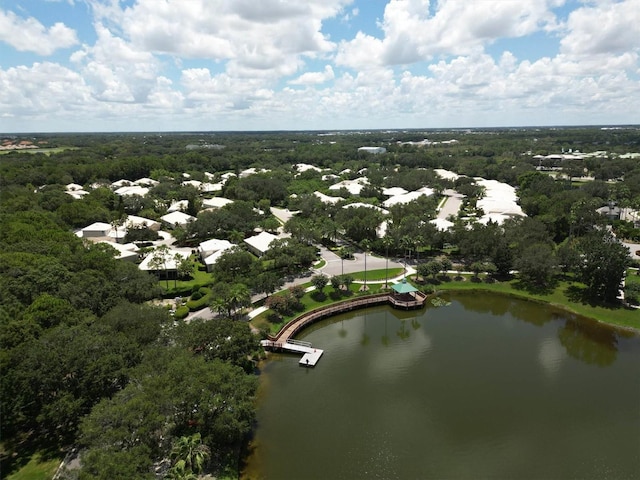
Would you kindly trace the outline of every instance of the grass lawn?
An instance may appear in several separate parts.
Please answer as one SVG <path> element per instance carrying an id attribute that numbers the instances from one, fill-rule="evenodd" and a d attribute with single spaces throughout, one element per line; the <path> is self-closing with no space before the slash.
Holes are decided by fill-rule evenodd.
<path id="1" fill-rule="evenodd" d="M 576 282 L 560 281 L 553 291 L 546 293 L 534 293 L 518 288 L 518 280 L 512 280 L 507 282 L 483 283 L 471 282 L 469 277 L 463 281 L 444 282 L 435 287 L 439 290 L 465 291 L 484 290 L 551 304 L 576 314 L 593 319 L 603 323 L 640 330 L 640 314 L 637 310 L 618 307 L 592 305 L 578 301 L 572 301 L 570 297 L 580 290 L 581 285 Z"/>
<path id="2" fill-rule="evenodd" d="M 8 480 L 50 480 L 54 475 L 62 460 L 61 458 L 47 459 L 43 459 L 39 453 L 35 453 L 31 457 L 28 462 L 18 470 L 5 477 Z"/>
<path id="3" fill-rule="evenodd" d="M 385 280 L 387 274 L 386 269 L 380 269 L 378 270 L 368 270 L 366 273 L 366 277 L 367 281 L 376 281 Z M 397 277 L 403 273 L 404 269 L 402 268 L 390 268 L 388 271 L 388 278 L 391 279 Z M 359 281 L 363 281 L 365 272 L 362 271 L 349 274 L 355 280 Z"/>
<path id="4" fill-rule="evenodd" d="M 208 272 L 195 269 L 191 279 L 186 281 L 182 280 L 175 282 L 173 280 L 169 280 L 167 289 L 167 284 L 166 280 L 160 280 L 158 284 L 164 288 L 167 296 L 171 296 L 172 292 L 183 292 L 188 289 L 188 290 L 192 289 L 196 285 L 205 286 L 211 284 L 212 280 L 212 275 Z"/>
<path id="5" fill-rule="evenodd" d="M 313 266 L 315 269 L 319 269 L 323 268 L 327 264 L 326 260 L 322 259 L 313 265 Z"/>
<path id="6" fill-rule="evenodd" d="M 640 275 L 638 275 L 638 270 L 632 269 L 628 269 L 627 271 L 626 278 L 625 280 L 626 284 L 635 283 L 640 283 Z"/>

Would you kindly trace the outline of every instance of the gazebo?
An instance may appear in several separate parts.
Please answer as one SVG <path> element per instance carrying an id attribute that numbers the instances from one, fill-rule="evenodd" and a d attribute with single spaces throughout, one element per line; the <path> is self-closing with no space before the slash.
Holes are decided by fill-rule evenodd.
<path id="1" fill-rule="evenodd" d="M 391 300 L 394 305 L 406 308 L 423 306 L 426 296 L 420 292 L 404 278 L 402 282 L 392 285 L 393 294 Z"/>

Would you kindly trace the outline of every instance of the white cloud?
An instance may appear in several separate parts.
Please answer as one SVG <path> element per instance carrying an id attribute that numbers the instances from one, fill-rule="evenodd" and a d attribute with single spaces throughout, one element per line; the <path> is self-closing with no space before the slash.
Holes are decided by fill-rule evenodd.
<path id="1" fill-rule="evenodd" d="M 82 49 L 76 52 L 71 56 L 72 60 L 80 65 L 82 73 L 87 82 L 92 88 L 95 96 L 103 101 L 122 102 L 133 102 L 142 103 L 147 100 L 147 96 L 155 84 L 160 67 L 157 59 L 149 52 L 139 50 L 129 44 L 121 38 L 114 36 L 111 31 L 101 24 L 96 24 L 96 30 L 98 38 L 94 46 L 84 45 Z"/>
<path id="2" fill-rule="evenodd" d="M 90 108 L 93 102 L 90 92 L 82 77 L 76 72 L 56 64 L 48 62 L 36 63 L 31 67 L 20 66 L 0 71 L 0 111 L 11 112 L 15 115 L 28 116 L 35 116 L 57 114 L 63 111 L 75 111 Z"/>
<path id="3" fill-rule="evenodd" d="M 46 56 L 50 55 L 59 49 L 70 47 L 79 43 L 76 32 L 62 23 L 58 22 L 48 28 L 46 27 L 36 19 L 32 17 L 24 19 L 19 17 L 14 13 L 9 11 L 0 10 L 0 40 L 10 45 L 19 51 L 28 51 Z"/>
<path id="4" fill-rule="evenodd" d="M 315 85 L 322 84 L 330 80 L 334 79 L 334 71 L 330 65 L 326 65 L 324 71 L 320 72 L 307 72 L 295 79 L 290 81 L 289 83 L 295 85 Z"/>
<path id="5" fill-rule="evenodd" d="M 341 42 L 336 60 L 338 64 L 359 68 L 364 64 L 361 48 L 365 47 L 369 53 L 368 64 L 391 65 L 404 65 L 429 59 L 436 55 L 465 55 L 500 38 L 522 37 L 539 30 L 552 30 L 557 28 L 556 20 L 550 8 L 563 0 L 487 0 L 472 2 L 457 0 L 442 0 L 435 5 L 435 14 L 430 13 L 431 2 L 427 0 L 390 0 L 385 9 L 383 19 L 380 25 L 384 35 L 381 39 L 359 32 L 354 40 Z"/>
<path id="6" fill-rule="evenodd" d="M 122 32 L 134 45 L 155 52 L 190 58 L 200 58 L 218 61 L 230 61 L 237 72 L 274 70 L 275 75 L 296 71 L 301 65 L 300 56 L 316 57 L 333 50 L 336 46 L 321 32 L 323 20 L 338 15 L 351 0 L 310 0 L 303 2 L 296 0 L 236 0 L 231 2 L 222 0 L 192 0 L 188 2 L 173 0 L 158 2 L 154 0 L 138 0 L 134 5 L 120 12 L 109 14 L 111 18 L 121 17 Z"/>
<path id="7" fill-rule="evenodd" d="M 604 1 L 592 6 L 585 6 L 574 11 L 570 14 L 567 24 L 569 34 L 560 41 L 561 48 L 564 53 L 572 55 L 617 54 L 640 49 L 640 0 L 627 0 L 622 2 Z"/>

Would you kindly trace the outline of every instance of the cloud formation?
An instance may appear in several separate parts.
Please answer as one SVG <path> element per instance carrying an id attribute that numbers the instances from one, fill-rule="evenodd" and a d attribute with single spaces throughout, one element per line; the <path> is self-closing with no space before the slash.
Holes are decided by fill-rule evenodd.
<path id="1" fill-rule="evenodd" d="M 388 0 L 378 12 L 379 3 L 366 0 L 188 0 L 135 0 L 125 3 L 115 0 L 86 0 L 82 2 L 59 2 L 59 8 L 22 15 L 18 5 L 0 8 L 0 131 L 57 129 L 59 125 L 78 130 L 129 129 L 286 129 L 383 128 L 600 123 L 632 123 L 640 106 L 640 0 L 569 2 L 562 0 Z"/>

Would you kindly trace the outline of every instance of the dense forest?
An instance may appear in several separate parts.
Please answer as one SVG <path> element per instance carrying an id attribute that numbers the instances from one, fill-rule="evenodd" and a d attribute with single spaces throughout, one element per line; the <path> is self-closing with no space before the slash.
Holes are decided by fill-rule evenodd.
<path id="1" fill-rule="evenodd" d="M 578 300 L 617 308 L 621 281 L 632 260 L 618 239 L 640 243 L 639 223 L 603 216 L 596 210 L 608 205 L 640 211 L 640 158 L 624 154 L 640 151 L 640 129 L 548 128 L 540 129 L 354 132 L 55 134 L 5 136 L 5 143 L 25 140 L 47 144 L 47 151 L 13 151 L 0 154 L 0 315 L 3 472 L 18 469 L 27 452 L 41 451 L 58 458 L 71 448 L 82 451 L 79 479 L 182 478 L 204 470 L 223 476 L 236 477 L 242 453 L 253 427 L 261 337 L 238 314 L 255 293 L 271 294 L 283 286 L 284 278 L 307 268 L 316 260 L 318 244 L 333 245 L 339 239 L 355 248 L 367 247 L 381 254 L 413 258 L 423 277 L 452 265 L 506 279 L 516 271 L 524 289 L 547 289 L 567 275 L 582 284 Z M 111 246 L 85 241 L 73 232 L 94 222 L 117 224 L 130 214 L 158 221 L 175 201 L 185 201 L 184 211 L 196 218 L 188 225 L 171 229 L 178 245 L 195 248 L 200 242 L 216 237 L 237 244 L 258 230 L 275 232 L 282 224 L 269 212 L 271 206 L 298 212 L 283 226 L 292 239 L 275 243 L 260 259 L 242 246 L 230 250 L 215 264 L 205 287 L 182 292 L 200 307 L 209 306 L 219 314 L 214 321 L 179 322 L 180 316 L 150 301 L 177 294 L 168 280 L 162 281 L 133 263 L 115 259 Z M 485 194 L 473 177 L 501 181 L 516 188 L 524 216 L 513 217 L 500 224 L 468 221 L 480 213 L 475 202 Z M 445 232 L 434 227 L 437 206 L 448 188 L 465 195 L 462 210 Z M 383 189 L 396 186 L 412 192 L 427 186 L 436 193 L 389 207 L 387 214 L 371 208 L 384 202 Z M 147 195 L 118 196 L 110 186 L 113 181 L 154 179 Z M 368 178 L 359 194 L 329 189 L 336 181 Z M 225 178 L 220 191 L 204 193 L 187 181 L 218 182 Z M 203 201 L 218 195 L 234 202 L 213 210 L 203 208 Z M 152 232 L 128 231 L 128 241 L 154 240 Z M 78 184 L 89 193 L 78 199 L 68 194 L 68 184 Z M 547 158 L 563 152 L 600 153 L 582 158 Z M 627 285 L 627 301 L 637 303 L 640 293 L 635 283 Z M 357 151 L 360 146 L 384 146 L 386 153 L 375 155 Z M 445 169 L 463 176 L 453 181 L 440 177 L 433 169 Z M 323 203 L 314 191 L 343 199 L 335 204 Z M 379 225 L 386 222 L 386 236 L 379 236 Z"/>

